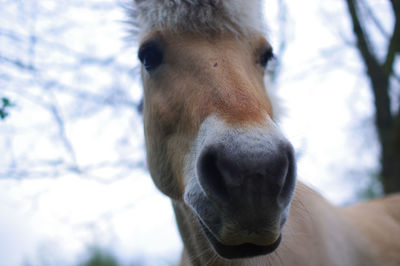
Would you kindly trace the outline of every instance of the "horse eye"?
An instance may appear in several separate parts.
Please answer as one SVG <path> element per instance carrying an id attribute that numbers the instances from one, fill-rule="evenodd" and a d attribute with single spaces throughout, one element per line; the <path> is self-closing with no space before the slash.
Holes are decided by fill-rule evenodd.
<path id="1" fill-rule="evenodd" d="M 260 57 L 260 61 L 259 61 L 261 66 L 264 68 L 265 68 L 270 60 L 274 58 L 274 56 L 272 48 L 267 48 L 262 54 Z"/>
<path id="2" fill-rule="evenodd" d="M 146 70 L 149 72 L 153 71 L 162 63 L 163 59 L 163 52 L 159 44 L 153 41 L 152 42 L 146 43 L 140 47 L 138 54 L 138 57 L 141 62 Z"/>

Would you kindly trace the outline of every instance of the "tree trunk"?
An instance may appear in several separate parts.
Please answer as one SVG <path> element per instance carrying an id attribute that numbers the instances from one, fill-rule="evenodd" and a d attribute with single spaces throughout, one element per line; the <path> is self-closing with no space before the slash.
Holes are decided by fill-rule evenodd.
<path id="1" fill-rule="evenodd" d="M 366 27 L 361 25 L 362 21 L 360 18 L 359 3 L 363 0 L 346 0 L 346 3 L 353 27 L 353 31 L 357 41 L 357 49 L 366 68 L 367 76 L 370 82 L 374 98 L 375 114 L 375 126 L 379 137 L 379 141 L 381 149 L 381 161 L 380 178 L 385 194 L 387 194 L 400 191 L 400 110 L 395 114 L 391 113 L 390 84 L 390 79 L 394 72 L 394 63 L 396 55 L 400 52 L 400 0 L 392 0 L 390 1 L 395 17 L 395 23 L 392 35 L 388 40 L 389 43 L 385 61 L 381 63 L 377 60 L 377 56 L 372 47 L 370 37 L 366 31 Z"/>
<path id="2" fill-rule="evenodd" d="M 382 145 L 381 162 L 381 172 L 380 174 L 385 194 L 387 194 L 400 191 L 400 118 L 398 114 L 397 116 L 396 123 L 394 124 L 392 129 L 386 137 L 386 140 L 380 142 L 384 145 Z"/>

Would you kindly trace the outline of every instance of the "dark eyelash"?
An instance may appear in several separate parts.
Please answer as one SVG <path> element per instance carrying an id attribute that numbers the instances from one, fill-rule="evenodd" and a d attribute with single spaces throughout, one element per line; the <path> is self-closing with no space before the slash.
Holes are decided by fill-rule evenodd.
<path id="1" fill-rule="evenodd" d="M 155 41 L 151 41 L 141 46 L 138 53 L 138 57 L 141 62 L 146 70 L 150 72 L 156 69 L 162 63 L 163 59 L 163 52 L 160 45 L 156 42 Z"/>
<path id="2" fill-rule="evenodd" d="M 260 58 L 260 62 L 259 60 L 261 66 L 265 68 L 267 66 L 269 61 L 274 58 L 273 48 L 272 50 L 272 48 L 268 48 L 261 54 Z"/>

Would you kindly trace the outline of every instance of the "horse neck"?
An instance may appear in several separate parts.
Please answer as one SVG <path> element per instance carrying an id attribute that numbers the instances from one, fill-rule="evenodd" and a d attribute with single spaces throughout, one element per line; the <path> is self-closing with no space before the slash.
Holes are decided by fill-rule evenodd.
<path id="1" fill-rule="evenodd" d="M 180 233 L 185 247 L 181 265 L 239 265 L 243 266 L 260 265 L 319 265 L 326 263 L 326 265 L 359 265 L 357 258 L 364 256 L 369 250 L 354 229 L 354 225 L 347 219 L 342 210 L 330 204 L 317 193 L 303 184 L 299 182 L 291 206 L 289 217 L 282 233 L 282 242 L 276 251 L 268 255 L 253 258 L 228 261 L 217 256 L 202 233 L 201 228 L 191 209 L 181 202 L 173 201 L 173 205 Z"/>

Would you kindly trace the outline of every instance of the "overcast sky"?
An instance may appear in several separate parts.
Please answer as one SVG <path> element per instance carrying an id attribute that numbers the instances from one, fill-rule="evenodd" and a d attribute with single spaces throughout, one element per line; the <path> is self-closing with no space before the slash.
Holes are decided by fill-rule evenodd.
<path id="1" fill-rule="evenodd" d="M 290 1 L 285 33 L 287 41 L 282 63 L 283 67 L 276 86 L 286 112 L 280 122 L 282 129 L 295 146 L 298 156 L 298 177 L 335 203 L 344 204 L 355 201 L 357 190 L 368 184 L 370 175 L 376 171 L 378 150 L 372 125 L 372 99 L 355 51 L 343 43 L 353 40 L 342 0 L 328 1 Z M 169 200 L 157 191 L 143 166 L 122 174 L 114 168 L 105 166 L 85 176 L 70 172 L 56 177 L 34 178 L 25 180 L 5 179 L 0 182 L 0 265 L 18 265 L 28 261 L 36 265 L 69 265 L 81 257 L 88 246 L 94 244 L 110 248 L 126 262 L 146 258 L 149 265 L 162 265 L 178 259 L 181 246 Z M 83 165 L 91 165 L 112 158 L 127 158 L 140 164 L 144 158 L 141 116 L 131 106 L 105 109 L 88 118 L 76 119 L 64 126 L 74 151 L 72 158 L 65 143 L 53 140 L 59 128 L 43 127 L 50 119 L 45 111 L 19 93 L 1 91 L 17 103 L 6 122 L 0 122 L 0 134 L 5 135 L 0 140 L 0 149 L 5 152 L 0 167 L 6 169 L 15 157 L 28 161 L 73 158 Z M 131 81 L 126 75 L 136 76 L 133 68 L 137 65 L 135 45 L 129 48 L 123 38 L 126 34 L 126 25 L 121 22 L 124 18 L 122 10 L 112 1 L 88 1 L 88 3 L 108 3 L 105 7 L 92 12 L 89 8 L 70 7 L 68 1 L 62 4 L 47 0 L 42 2 L 45 10 L 37 16 L 36 31 L 68 27 L 61 35 L 48 36 L 49 40 L 58 40 L 75 51 L 90 52 L 93 57 L 105 58 L 117 54 L 116 61 L 124 66 L 131 66 L 130 72 L 114 74 L 104 73 L 90 66 L 79 71 L 79 77 L 51 68 L 45 73 L 65 82 L 89 90 L 109 86 L 130 86 L 128 98 L 138 102 L 141 96 L 140 85 Z M 276 1 L 268 0 L 265 6 L 269 28 L 269 38 L 276 46 L 279 42 L 279 27 Z M 39 51 L 39 63 L 45 66 L 53 62 L 66 64 L 71 60 L 51 51 Z M 66 118 L 72 99 L 55 91 L 51 100 L 57 99 Z M 381 1 L 374 1 L 374 7 L 387 18 L 385 27 L 391 28 L 391 19 Z M 17 5 L 7 5 L 10 18 L 22 20 L 23 14 Z M 41 20 L 49 12 L 64 5 L 66 10 L 55 19 Z M 0 39 L 0 52 L 19 53 L 4 40 Z M 15 23 L 4 15 L 0 22 L 7 29 L 15 29 Z M 79 107 L 88 112 L 94 107 L 82 102 Z M 37 94 L 43 91 L 33 87 L 26 93 Z M 33 12 L 27 4 L 25 12 Z M 122 177 L 114 180 L 116 173 Z M 32 24 L 27 18 L 27 27 Z M 114 143 L 119 143 L 117 151 Z"/>

